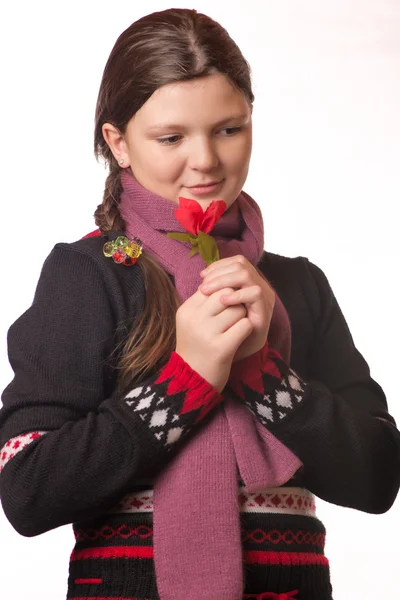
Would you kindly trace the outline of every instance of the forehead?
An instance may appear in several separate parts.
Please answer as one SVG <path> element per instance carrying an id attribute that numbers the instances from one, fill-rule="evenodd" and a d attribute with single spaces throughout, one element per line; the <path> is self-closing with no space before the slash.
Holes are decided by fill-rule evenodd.
<path id="1" fill-rule="evenodd" d="M 219 73 L 209 76 L 187 81 L 168 84 L 157 89 L 154 93 L 140 109 L 133 118 L 138 124 L 149 126 L 167 123 L 179 123 L 196 121 L 196 124 L 207 123 L 211 120 L 217 121 L 231 116 L 250 114 L 251 110 L 250 105 L 243 93 L 236 89 L 228 79 Z"/>

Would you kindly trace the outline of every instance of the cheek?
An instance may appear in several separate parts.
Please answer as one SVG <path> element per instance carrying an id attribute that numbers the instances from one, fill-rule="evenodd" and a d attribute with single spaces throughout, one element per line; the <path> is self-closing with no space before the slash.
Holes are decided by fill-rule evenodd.
<path id="1" fill-rule="evenodd" d="M 147 145 L 143 145 L 139 154 L 140 156 L 140 165 L 142 170 L 145 170 L 148 175 L 160 182 L 165 182 L 174 181 L 181 171 L 182 158 L 181 160 L 178 152 L 169 152 L 168 149 L 152 144 Z"/>
<path id="2" fill-rule="evenodd" d="M 165 152 L 161 153 L 157 160 L 155 160 L 152 166 L 153 170 L 157 175 L 158 179 L 163 181 L 167 183 L 169 182 L 173 182 L 180 176 L 182 172 L 183 162 L 178 153 L 174 152 L 169 153 Z"/>
<path id="3" fill-rule="evenodd" d="M 242 159 L 247 161 L 247 163 L 250 159 L 252 150 L 252 132 L 251 130 L 247 132 L 246 133 L 241 149 Z"/>
<path id="4" fill-rule="evenodd" d="M 229 145 L 228 151 L 224 158 L 225 165 L 233 172 L 234 171 L 240 173 L 248 170 L 249 163 L 251 155 L 252 145 L 251 135 L 249 133 L 248 135 L 238 138 L 236 142 Z"/>

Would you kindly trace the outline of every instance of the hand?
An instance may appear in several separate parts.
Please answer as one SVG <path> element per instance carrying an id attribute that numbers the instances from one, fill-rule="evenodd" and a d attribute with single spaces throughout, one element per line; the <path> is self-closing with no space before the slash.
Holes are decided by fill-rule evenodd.
<path id="1" fill-rule="evenodd" d="M 234 356 L 239 346 L 248 337 L 253 327 L 246 315 L 246 308 L 240 304 L 236 306 L 227 306 L 220 301 L 221 295 L 233 292 L 233 288 L 225 286 L 221 289 L 206 296 L 199 289 L 179 307 L 176 313 L 176 352 L 200 375 L 221 392 L 228 381 Z"/>
<path id="2" fill-rule="evenodd" d="M 275 293 L 264 278 L 260 275 L 256 268 L 241 254 L 214 262 L 200 273 L 203 281 L 199 288 L 205 296 L 227 287 L 233 288 L 233 292 L 221 294 L 220 301 L 226 306 L 244 305 L 247 312 L 247 317 L 252 325 L 252 331 L 239 347 L 233 358 L 233 362 L 252 355 L 263 347 L 266 342 L 275 302 Z"/>

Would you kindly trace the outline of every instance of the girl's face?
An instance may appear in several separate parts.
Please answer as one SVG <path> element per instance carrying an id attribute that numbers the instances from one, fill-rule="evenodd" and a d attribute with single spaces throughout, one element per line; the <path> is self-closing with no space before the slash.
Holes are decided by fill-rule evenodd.
<path id="1" fill-rule="evenodd" d="M 123 136 L 110 124 L 103 125 L 103 134 L 116 159 L 124 158 L 123 168 L 130 167 L 134 176 L 142 186 L 158 195 L 179 205 L 179 196 L 197 200 L 204 210 L 212 200 L 224 200 L 229 208 L 242 189 L 248 172 L 252 146 L 252 108 L 247 99 L 221 74 L 214 74 L 200 79 L 168 84 L 158 89 L 132 118 L 128 124 Z M 216 189 L 201 195 L 193 186 L 220 181 Z"/>

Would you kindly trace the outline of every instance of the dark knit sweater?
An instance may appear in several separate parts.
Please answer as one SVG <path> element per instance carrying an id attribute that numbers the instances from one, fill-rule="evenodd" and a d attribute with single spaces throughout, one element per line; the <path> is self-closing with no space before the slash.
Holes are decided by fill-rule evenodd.
<path id="1" fill-rule="evenodd" d="M 99 530 L 103 517 L 129 491 L 151 487 L 154 477 L 194 431 L 205 425 L 224 398 L 174 352 L 144 381 L 131 384 L 131 394 L 116 392 L 115 348 L 125 337 L 133 320 L 147 302 L 139 264 L 126 268 L 102 256 L 103 238 L 92 237 L 70 244 L 57 244 L 45 262 L 32 305 L 10 328 L 8 340 L 10 362 L 16 374 L 3 394 L 0 415 L 0 448 L 17 435 L 38 430 L 49 432 L 30 443 L 9 460 L 0 473 L 0 495 L 5 514 L 18 533 L 31 537 L 67 523 L 96 523 Z M 265 252 L 258 266 L 277 291 L 290 317 L 292 332 L 291 365 L 275 361 L 282 378 L 271 377 L 253 364 L 239 386 L 228 381 L 239 402 L 243 400 L 259 421 L 298 456 L 303 464 L 301 485 L 328 502 L 377 514 L 390 509 L 399 489 L 400 435 L 388 411 L 383 389 L 371 378 L 367 363 L 355 347 L 349 329 L 323 271 L 303 257 L 288 258 Z M 279 392 L 289 390 L 294 378 L 302 383 L 285 406 L 279 401 Z M 160 419 L 156 402 L 167 396 L 170 411 Z M 145 410 L 137 410 L 139 398 L 151 392 L 155 394 Z M 264 391 L 256 393 L 248 378 L 258 380 L 257 386 Z"/>

